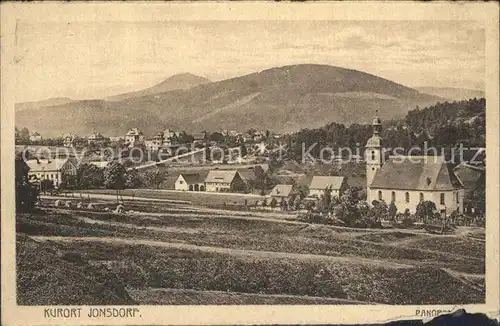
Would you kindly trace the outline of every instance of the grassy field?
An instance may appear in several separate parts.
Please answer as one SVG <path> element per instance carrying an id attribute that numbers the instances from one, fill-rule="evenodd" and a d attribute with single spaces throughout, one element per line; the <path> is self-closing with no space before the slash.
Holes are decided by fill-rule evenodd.
<path id="1" fill-rule="evenodd" d="M 233 205 L 243 205 L 246 199 L 248 204 L 255 204 L 255 202 L 264 198 L 263 196 L 251 194 L 238 194 L 202 192 L 189 192 L 161 190 L 141 189 L 126 189 L 121 191 L 122 196 L 133 196 L 137 197 L 161 199 L 190 201 L 189 202 L 195 205 L 212 206 Z M 96 190 L 86 190 L 81 192 L 85 195 L 90 194 L 92 200 L 92 194 L 107 194 L 116 195 L 116 191 L 107 189 L 100 189 Z"/>
<path id="2" fill-rule="evenodd" d="M 480 238 L 484 230 L 474 229 L 472 237 L 468 235 L 436 236 L 417 231 L 397 230 L 356 230 L 288 221 L 272 214 L 252 212 L 235 212 L 162 203 L 149 205 L 156 208 L 147 213 L 118 215 L 114 214 L 54 209 L 34 214 L 21 214 L 17 215 L 18 249 L 18 304 L 50 304 L 64 300 L 66 304 L 138 303 L 143 304 L 265 304 L 269 303 L 306 304 L 360 304 L 364 303 L 409 304 L 484 303 L 484 241 Z M 78 273 L 84 274 L 82 288 L 69 295 Z M 45 276 L 44 263 L 50 264 L 51 275 Z M 45 278 L 43 287 L 33 281 Z M 58 277 L 65 278 L 64 282 L 58 281 Z"/>

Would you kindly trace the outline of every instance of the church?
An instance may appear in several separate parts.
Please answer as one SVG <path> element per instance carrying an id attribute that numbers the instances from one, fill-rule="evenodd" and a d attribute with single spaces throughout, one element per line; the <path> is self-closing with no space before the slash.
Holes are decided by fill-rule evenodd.
<path id="1" fill-rule="evenodd" d="M 383 140 L 380 135 L 382 130 L 382 125 L 379 117 L 375 117 L 372 122 L 373 134 L 365 146 L 365 154 L 367 186 L 367 200 L 370 204 L 375 200 L 379 201 L 383 200 L 388 204 L 394 202 L 399 212 L 404 212 L 407 208 L 411 213 L 415 213 L 417 205 L 424 200 L 434 202 L 438 211 L 442 214 L 448 215 L 455 211 L 463 214 L 464 186 L 453 170 L 451 164 L 447 163 L 443 156 L 406 156 L 400 155 L 390 156 L 386 161 L 383 150 Z"/>

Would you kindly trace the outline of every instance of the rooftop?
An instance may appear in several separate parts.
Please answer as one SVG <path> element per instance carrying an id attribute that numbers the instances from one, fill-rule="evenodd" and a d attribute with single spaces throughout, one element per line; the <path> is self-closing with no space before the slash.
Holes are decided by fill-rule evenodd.
<path id="1" fill-rule="evenodd" d="M 376 173 L 372 182 L 369 188 L 395 189 L 408 190 L 451 190 L 464 188 L 461 182 L 453 171 L 450 164 L 446 163 L 444 157 L 440 156 L 391 156 Z"/>
<path id="2" fill-rule="evenodd" d="M 342 184 L 344 183 L 345 177 L 339 176 L 314 176 L 311 181 L 310 186 L 309 184 L 309 189 L 319 189 L 323 190 L 327 188 L 327 187 L 331 187 L 333 190 L 337 190 L 341 188 Z"/>

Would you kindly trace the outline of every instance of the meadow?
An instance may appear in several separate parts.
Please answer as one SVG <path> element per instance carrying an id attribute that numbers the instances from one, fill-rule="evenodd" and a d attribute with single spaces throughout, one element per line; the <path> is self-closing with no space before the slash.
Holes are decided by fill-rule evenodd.
<path id="1" fill-rule="evenodd" d="M 124 214 L 44 207 L 39 213 L 17 214 L 18 303 L 22 305 L 63 303 L 68 304 L 330 304 L 416 304 L 484 303 L 485 242 L 481 237 L 485 230 L 478 228 L 461 230 L 460 234 L 443 236 L 428 234 L 421 230 L 385 229 L 355 229 L 303 223 L 278 212 L 231 211 L 176 203 L 150 203 L 138 201 L 134 209 L 150 207 L 147 212 Z M 83 285 L 75 291 L 73 282 L 79 282 Z"/>

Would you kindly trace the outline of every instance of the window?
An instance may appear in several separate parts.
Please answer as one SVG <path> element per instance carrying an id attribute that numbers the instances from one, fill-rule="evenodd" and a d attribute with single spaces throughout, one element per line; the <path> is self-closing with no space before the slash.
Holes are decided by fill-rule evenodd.
<path id="1" fill-rule="evenodd" d="M 406 192 L 405 195 L 405 199 L 406 203 L 409 203 L 410 199 L 410 196 L 408 192 Z"/>
<path id="2" fill-rule="evenodd" d="M 393 191 L 392 190 L 391 196 L 391 200 L 394 201 L 396 200 L 396 193 Z"/>
<path id="3" fill-rule="evenodd" d="M 419 197 L 420 202 L 424 201 L 424 195 L 425 194 L 421 193 L 420 192 Z"/>
<path id="4" fill-rule="evenodd" d="M 378 191 L 378 198 L 380 202 L 383 198 L 382 195 L 382 191 Z"/>
<path id="5" fill-rule="evenodd" d="M 440 195 L 440 203 L 441 205 L 445 205 L 445 195 L 446 194 L 442 193 Z"/>
<path id="6" fill-rule="evenodd" d="M 371 159 L 374 160 L 375 160 L 375 151 L 372 151 L 371 154 Z"/>
<path id="7" fill-rule="evenodd" d="M 460 202 L 459 198 L 459 194 L 457 191 L 456 196 L 456 203 L 459 203 Z"/>
<path id="8" fill-rule="evenodd" d="M 376 170 L 375 169 L 375 167 L 372 167 L 372 171 Z"/>

